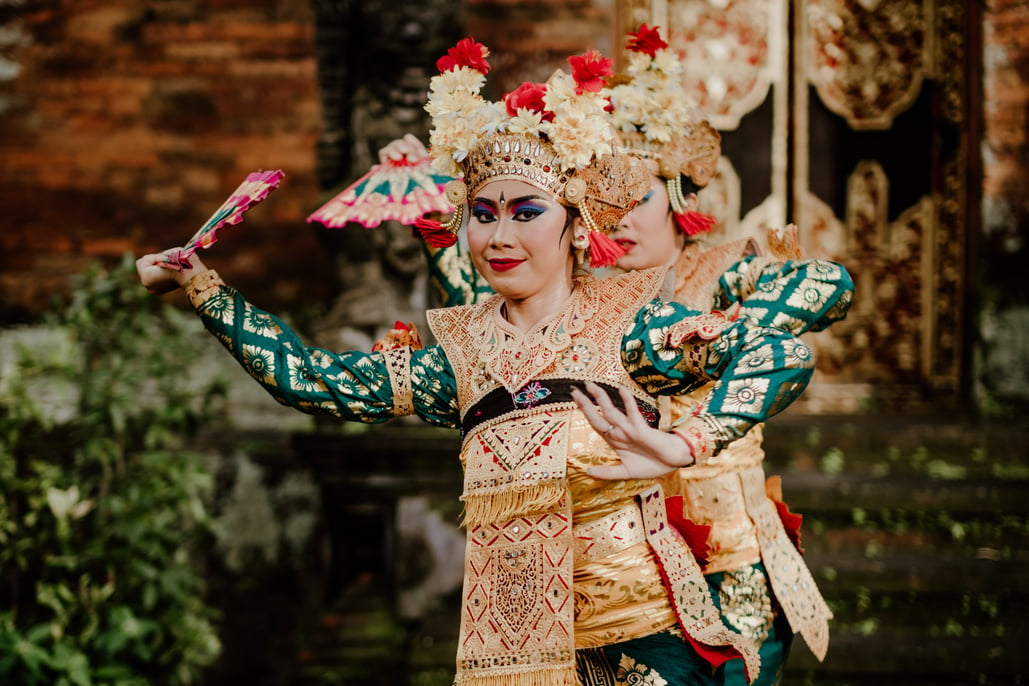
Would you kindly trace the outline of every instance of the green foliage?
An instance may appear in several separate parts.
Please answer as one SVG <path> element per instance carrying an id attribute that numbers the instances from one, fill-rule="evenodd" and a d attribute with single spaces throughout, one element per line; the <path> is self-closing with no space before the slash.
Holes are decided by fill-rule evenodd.
<path id="1" fill-rule="evenodd" d="M 202 602 L 203 583 L 189 552 L 210 539 L 211 523 L 202 500 L 213 484 L 200 455 L 184 449 L 191 435 L 220 408 L 225 389 L 217 382 L 199 388 L 182 378 L 188 347 L 182 317 L 169 308 L 160 308 L 137 282 L 132 261 L 128 258 L 111 273 L 94 266 L 77 279 L 71 302 L 49 317 L 55 343 L 21 350 L 16 367 L 5 369 L 0 380 L 0 683 L 69 686 L 194 683 L 219 653 L 214 611 Z"/>

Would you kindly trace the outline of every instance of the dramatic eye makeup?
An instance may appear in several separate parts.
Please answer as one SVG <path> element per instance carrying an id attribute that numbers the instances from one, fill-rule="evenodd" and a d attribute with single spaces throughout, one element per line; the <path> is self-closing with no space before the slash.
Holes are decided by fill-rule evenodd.
<path id="1" fill-rule="evenodd" d="M 492 202 L 481 199 L 477 199 L 471 204 L 470 213 L 475 219 L 481 223 L 488 223 L 496 220 L 495 206 Z"/>
<path id="2" fill-rule="evenodd" d="M 497 220 L 498 208 L 508 213 L 517 221 L 529 221 L 541 215 L 550 209 L 550 205 L 544 197 L 535 195 L 524 196 L 507 201 L 502 194 L 498 202 L 482 196 L 475 198 L 470 207 L 471 215 L 481 223 L 488 223 Z"/>
<path id="3" fill-rule="evenodd" d="M 548 210 L 547 206 L 535 200 L 526 199 L 520 202 L 516 200 L 510 207 L 510 212 L 513 218 L 518 221 L 528 221 L 539 216 Z"/>

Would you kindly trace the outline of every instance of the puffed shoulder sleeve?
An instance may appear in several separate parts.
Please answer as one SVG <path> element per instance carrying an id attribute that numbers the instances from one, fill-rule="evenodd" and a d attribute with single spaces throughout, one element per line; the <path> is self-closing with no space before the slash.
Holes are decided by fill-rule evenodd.
<path id="1" fill-rule="evenodd" d="M 810 380 L 815 365 L 811 350 L 791 333 L 777 328 L 758 325 L 746 319 L 715 312 L 703 314 L 678 304 L 654 300 L 641 310 L 623 337 L 623 364 L 630 375 L 647 393 L 669 395 L 687 393 L 715 379 L 711 390 L 695 414 L 674 428 L 692 444 L 699 463 L 714 455 L 753 426 L 780 412 L 798 397 Z"/>
<path id="2" fill-rule="evenodd" d="M 377 423 L 398 416 L 415 414 L 429 423 L 444 426 L 457 426 L 456 385 L 451 367 L 442 350 L 436 346 L 419 350 L 404 349 L 370 353 L 356 352 L 335 353 L 320 348 L 305 346 L 298 336 L 278 318 L 253 306 L 209 271 L 199 275 L 186 284 L 185 289 L 204 326 L 216 337 L 251 377 L 279 402 L 307 413 L 333 415 L 345 420 Z"/>
<path id="3" fill-rule="evenodd" d="M 851 276 L 843 264 L 821 259 L 782 260 L 753 256 L 737 262 L 721 276 L 715 306 L 723 310 L 736 303 L 740 304 L 739 315 L 758 324 L 784 329 L 798 335 L 810 331 L 820 331 L 846 316 L 852 301 L 854 286 Z"/>

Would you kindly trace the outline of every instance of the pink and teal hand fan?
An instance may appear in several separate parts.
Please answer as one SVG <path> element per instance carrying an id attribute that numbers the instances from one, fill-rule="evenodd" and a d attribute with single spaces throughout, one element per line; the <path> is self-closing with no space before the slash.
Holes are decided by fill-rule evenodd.
<path id="1" fill-rule="evenodd" d="M 416 161 L 404 159 L 397 161 L 390 160 L 374 166 L 364 175 L 308 217 L 308 222 L 318 222 L 329 228 L 339 228 L 350 222 L 359 223 L 367 228 L 372 228 L 387 220 L 393 220 L 410 225 L 417 219 L 430 212 L 450 213 L 454 209 L 447 201 L 442 188 L 452 178 L 432 172 L 430 159 L 426 157 Z"/>
<path id="2" fill-rule="evenodd" d="M 216 242 L 218 230 L 224 226 L 238 224 L 246 211 L 266 198 L 268 194 L 278 186 L 284 176 L 281 170 L 261 171 L 250 173 L 222 205 L 180 251 L 167 257 L 162 266 L 179 271 L 192 266 L 188 258 L 199 249 L 207 249 Z"/>

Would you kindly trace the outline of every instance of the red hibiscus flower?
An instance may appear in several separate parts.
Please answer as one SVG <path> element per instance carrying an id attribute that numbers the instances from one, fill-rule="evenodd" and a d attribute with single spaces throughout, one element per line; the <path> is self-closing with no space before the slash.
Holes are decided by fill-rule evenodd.
<path id="1" fill-rule="evenodd" d="M 584 92 L 598 92 L 605 86 L 605 77 L 611 76 L 613 63 L 611 59 L 605 58 L 596 50 L 591 50 L 580 56 L 574 56 L 567 58 L 572 70 L 572 75 L 577 84 L 576 93 L 580 95 Z"/>
<path id="2" fill-rule="evenodd" d="M 628 34 L 630 38 L 627 48 L 629 51 L 648 54 L 651 58 L 655 57 L 657 51 L 668 47 L 668 43 L 663 40 L 660 35 L 659 27 L 649 28 L 646 23 L 642 24 L 637 32 Z"/>
<path id="3" fill-rule="evenodd" d="M 448 50 L 447 54 L 437 61 L 436 66 L 441 73 L 454 70 L 459 67 L 468 67 L 476 70 L 485 75 L 489 72 L 490 66 L 486 59 L 490 55 L 487 47 L 475 41 L 471 36 L 460 40 L 456 45 Z"/>
<path id="4" fill-rule="evenodd" d="M 545 110 L 544 97 L 546 90 L 546 85 L 541 83 L 523 82 L 518 88 L 504 96 L 508 116 L 516 116 L 518 109 L 525 109 L 542 114 L 542 121 L 552 121 L 555 113 Z"/>

